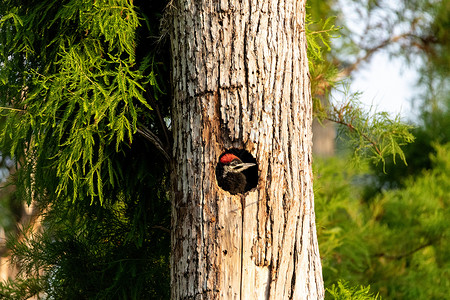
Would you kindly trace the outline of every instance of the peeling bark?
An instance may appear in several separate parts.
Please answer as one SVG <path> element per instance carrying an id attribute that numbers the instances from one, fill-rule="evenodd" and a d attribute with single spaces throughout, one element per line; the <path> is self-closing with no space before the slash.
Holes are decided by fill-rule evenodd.
<path id="1" fill-rule="evenodd" d="M 312 109 L 304 27 L 305 1 L 292 0 L 234 1 L 177 0 L 172 9 L 172 22 L 171 45 L 173 61 L 173 123 L 174 143 L 172 173 L 172 246 L 171 267 L 172 299 L 322 299 L 324 295 L 321 267 L 315 225 L 311 167 Z M 218 187 L 215 176 L 215 167 L 222 152 L 230 148 L 245 149 L 256 158 L 259 168 L 258 186 L 244 195 L 232 195 Z"/>

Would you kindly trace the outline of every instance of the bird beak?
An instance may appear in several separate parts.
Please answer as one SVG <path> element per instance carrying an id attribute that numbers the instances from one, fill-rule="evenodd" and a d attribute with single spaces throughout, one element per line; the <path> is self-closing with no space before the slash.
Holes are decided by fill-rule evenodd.
<path id="1" fill-rule="evenodd" d="M 241 172 L 253 166 L 257 166 L 256 165 L 255 163 L 241 163 L 232 167 L 234 172 Z"/>

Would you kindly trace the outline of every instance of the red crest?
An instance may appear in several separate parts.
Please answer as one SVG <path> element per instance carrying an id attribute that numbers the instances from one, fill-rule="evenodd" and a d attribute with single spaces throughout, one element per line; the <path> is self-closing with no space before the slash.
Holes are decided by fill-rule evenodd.
<path id="1" fill-rule="evenodd" d="M 224 164 L 228 164 L 232 161 L 236 159 L 240 159 L 237 156 L 231 153 L 226 153 L 228 154 L 224 154 L 220 159 L 220 162 Z"/>

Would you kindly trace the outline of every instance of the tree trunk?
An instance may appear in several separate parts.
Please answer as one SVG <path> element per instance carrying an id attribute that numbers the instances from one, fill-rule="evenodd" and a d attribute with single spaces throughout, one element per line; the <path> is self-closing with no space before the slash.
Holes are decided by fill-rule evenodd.
<path id="1" fill-rule="evenodd" d="M 328 120 L 324 120 L 320 123 L 316 120 L 314 120 L 312 125 L 313 137 L 313 145 L 312 150 L 314 155 L 322 157 L 329 157 L 335 155 L 335 143 L 336 133 L 335 124 Z M 328 96 L 324 95 L 316 95 L 320 100 L 323 106 L 325 107 L 330 106 Z"/>
<path id="2" fill-rule="evenodd" d="M 316 234 L 311 170 L 312 108 L 306 51 L 305 22 L 305 0 L 291 0 L 207 1 L 201 0 L 176 0 L 171 11 L 172 18 L 171 43 L 173 62 L 173 106 L 174 160 L 172 174 L 172 244 L 171 267 L 172 299 L 322 299 L 324 294 L 320 260 Z M 245 149 L 257 160 L 259 177 L 257 187 L 245 194 L 232 195 L 217 186 L 215 169 L 220 155 L 229 148 Z"/>

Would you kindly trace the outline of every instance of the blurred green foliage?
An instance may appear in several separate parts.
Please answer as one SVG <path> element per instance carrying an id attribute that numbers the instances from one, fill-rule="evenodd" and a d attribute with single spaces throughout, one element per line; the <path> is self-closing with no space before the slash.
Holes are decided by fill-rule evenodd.
<path id="1" fill-rule="evenodd" d="M 386 299 L 445 299 L 450 287 L 450 194 L 450 144 L 441 145 L 435 144 L 436 154 L 431 154 L 432 168 L 428 170 L 423 170 L 420 176 L 410 177 L 406 180 L 403 188 L 390 190 L 375 194 L 366 193 L 377 179 L 367 166 L 356 168 L 343 159 L 334 158 L 324 159 L 316 159 L 314 166 L 316 171 L 315 193 L 317 225 L 325 282 L 325 286 L 331 286 L 339 278 L 347 281 L 352 284 L 370 285 L 372 289 Z"/>
<path id="2" fill-rule="evenodd" d="M 344 27 L 338 42 L 332 45 L 329 61 L 339 61 L 344 67 L 344 71 L 359 67 L 379 51 L 385 51 L 391 55 L 402 58 L 419 72 L 418 91 L 413 100 L 419 113 L 411 131 L 416 141 L 401 146 L 408 165 L 396 163 L 393 157 L 386 157 L 384 164 L 362 160 L 358 164 L 343 153 L 354 152 L 355 144 L 345 130 L 338 140 L 339 149 L 347 149 L 334 158 L 316 158 L 313 166 L 316 170 L 315 191 L 317 226 L 327 296 L 336 299 L 356 299 L 357 286 L 367 286 L 384 299 L 446 299 L 450 290 L 450 246 L 449 242 L 450 167 L 450 111 L 449 90 L 450 70 L 449 57 L 450 7 L 448 1 L 429 1 L 425 0 L 392 2 L 386 1 L 355 1 L 348 2 L 359 25 L 357 29 L 345 26 L 348 20 L 338 13 L 337 24 Z M 340 9 L 331 1 L 324 1 L 329 3 L 331 9 L 321 11 L 323 19 L 334 13 L 333 9 Z"/>

